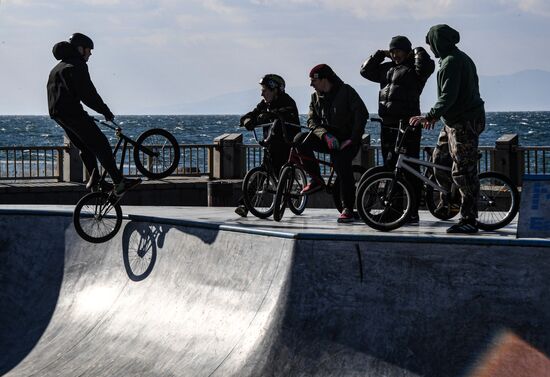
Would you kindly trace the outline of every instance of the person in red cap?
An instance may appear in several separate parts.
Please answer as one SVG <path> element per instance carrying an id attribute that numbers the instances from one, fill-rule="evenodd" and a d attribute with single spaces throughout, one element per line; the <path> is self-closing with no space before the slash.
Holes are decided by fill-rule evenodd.
<path id="1" fill-rule="evenodd" d="M 355 199 L 355 183 L 352 170 L 352 161 L 359 149 L 367 120 L 369 115 L 366 106 L 355 90 L 349 85 L 344 83 L 327 64 L 319 64 L 312 68 L 309 74 L 312 86 L 315 91 L 311 96 L 307 125 L 313 131 L 313 135 L 299 146 L 300 152 L 306 155 L 313 155 L 313 151 L 329 153 L 335 169 L 341 183 L 341 199 L 344 208 L 337 221 L 343 223 L 354 221 L 353 210 Z M 319 164 L 307 159 L 304 163 L 305 169 L 311 178 L 310 183 L 304 188 L 303 193 L 312 193 L 322 188 L 324 183 L 320 173 Z M 297 136 L 303 138 L 305 133 Z"/>

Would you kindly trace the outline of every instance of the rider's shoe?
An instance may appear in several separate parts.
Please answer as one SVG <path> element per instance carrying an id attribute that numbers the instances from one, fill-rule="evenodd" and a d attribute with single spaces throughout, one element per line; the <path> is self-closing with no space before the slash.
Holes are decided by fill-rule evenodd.
<path id="1" fill-rule="evenodd" d="M 355 217 L 353 211 L 347 208 L 344 208 L 337 220 L 338 223 L 349 223 L 355 221 Z"/>
<path id="2" fill-rule="evenodd" d="M 240 205 L 235 209 L 235 213 L 242 217 L 247 217 L 248 212 L 247 208 L 243 205 Z"/>
<path id="3" fill-rule="evenodd" d="M 448 228 L 446 232 L 449 233 L 462 233 L 466 234 L 477 233 L 479 229 L 478 228 L 478 224 L 476 220 L 474 219 L 460 219 L 458 223 Z"/>
<path id="4" fill-rule="evenodd" d="M 94 169 L 90 175 L 90 177 L 86 185 L 86 189 L 94 191 L 94 188 L 99 188 L 96 186 L 98 186 L 100 179 L 99 173 L 97 169 Z"/>
<path id="5" fill-rule="evenodd" d="M 413 213 L 411 214 L 410 214 L 408 219 L 406 223 L 410 225 L 418 225 L 419 223 L 419 214 L 417 213 Z"/>
<path id="6" fill-rule="evenodd" d="M 117 184 L 116 185 L 114 189 L 116 195 L 121 195 L 127 191 L 140 184 L 143 181 L 139 178 L 135 179 L 123 178 L 121 182 Z"/>
<path id="7" fill-rule="evenodd" d="M 324 186 L 322 179 L 314 178 L 302 189 L 301 194 L 308 195 L 316 192 L 322 189 Z"/>

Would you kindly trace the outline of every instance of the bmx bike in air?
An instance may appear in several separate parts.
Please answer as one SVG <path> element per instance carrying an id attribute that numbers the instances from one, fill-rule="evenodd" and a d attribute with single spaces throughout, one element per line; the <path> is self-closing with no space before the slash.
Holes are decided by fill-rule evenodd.
<path id="1" fill-rule="evenodd" d="M 144 176 L 150 179 L 162 179 L 174 172 L 178 165 L 180 156 L 179 146 L 174 136 L 166 130 L 160 129 L 150 129 L 142 133 L 135 141 L 123 134 L 120 126 L 112 120 L 111 124 L 93 119 L 97 122 L 115 131 L 118 140 L 113 153 L 116 159 L 117 153 L 121 150 L 121 156 L 119 168 L 122 171 L 129 143 L 133 148 L 133 160 L 138 171 Z M 86 194 L 78 202 L 73 213 L 73 221 L 75 229 L 79 236 L 88 242 L 97 243 L 105 242 L 114 237 L 120 229 L 122 222 L 122 211 L 119 203 L 125 193 L 117 195 L 114 189 L 105 189 L 106 170 L 100 177 L 97 191 Z"/>

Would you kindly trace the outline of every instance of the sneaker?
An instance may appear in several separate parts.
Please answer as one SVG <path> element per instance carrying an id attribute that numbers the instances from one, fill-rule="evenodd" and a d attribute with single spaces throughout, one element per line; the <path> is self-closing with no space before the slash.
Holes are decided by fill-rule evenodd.
<path id="1" fill-rule="evenodd" d="M 322 189 L 324 185 L 321 180 L 315 179 L 313 179 L 302 189 L 301 194 L 306 195 L 308 195 L 318 191 Z"/>
<path id="2" fill-rule="evenodd" d="M 235 210 L 235 213 L 242 217 L 247 217 L 248 212 L 247 208 L 243 205 L 239 205 Z"/>
<path id="3" fill-rule="evenodd" d="M 127 191 L 140 184 L 143 181 L 139 178 L 135 179 L 123 178 L 123 180 L 115 186 L 115 194 L 117 195 L 121 195 L 125 193 Z"/>
<path id="4" fill-rule="evenodd" d="M 349 223 L 355 221 L 355 217 L 354 216 L 353 211 L 349 210 L 350 209 L 345 208 L 340 215 L 337 220 L 338 223 Z"/>
<path id="5" fill-rule="evenodd" d="M 478 228 L 478 224 L 476 220 L 460 219 L 458 223 L 448 228 L 446 232 L 449 233 L 463 233 L 468 234 L 473 233 L 477 233 L 479 229 Z"/>
<path id="6" fill-rule="evenodd" d="M 418 213 L 414 214 L 409 215 L 409 219 L 407 220 L 407 224 L 414 225 L 418 225 L 419 223 L 419 217 Z"/>

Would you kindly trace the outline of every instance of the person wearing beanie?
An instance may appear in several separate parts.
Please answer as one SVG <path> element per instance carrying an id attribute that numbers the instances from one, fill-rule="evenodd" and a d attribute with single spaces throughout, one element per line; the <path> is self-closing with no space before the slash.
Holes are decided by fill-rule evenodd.
<path id="1" fill-rule="evenodd" d="M 477 165 L 479 136 L 485 127 L 485 115 L 484 102 L 481 98 L 479 91 L 479 83 L 476 66 L 470 57 L 455 46 L 460 40 L 459 32 L 447 25 L 441 24 L 430 28 L 426 37 L 426 42 L 436 57 L 440 59 L 437 77 L 437 89 L 438 99 L 426 116 L 416 116 L 410 119 L 410 124 L 418 127 L 423 126 L 427 129 L 433 129 L 435 122 L 441 119 L 443 124 L 433 156 L 434 163 L 452 167 L 452 180 L 443 172 L 435 170 L 438 183 L 450 190 L 453 181 L 458 188 L 461 196 L 461 206 L 460 210 L 461 218 L 458 223 L 447 229 L 447 233 L 478 233 L 477 216 L 477 204 L 479 193 L 479 185 Z M 437 210 L 444 213 L 450 210 L 447 198 L 443 194 Z"/>
<path id="2" fill-rule="evenodd" d="M 129 179 L 123 177 L 116 164 L 109 141 L 93 120 L 84 109 L 81 103 L 103 115 L 108 122 L 114 120 L 114 115 L 101 98 L 91 80 L 87 65 L 91 52 L 94 47 L 92 39 L 82 33 L 74 33 L 68 40 L 55 44 L 52 51 L 54 56 L 59 62 L 50 72 L 47 84 L 49 116 L 61 126 L 72 143 L 79 149 L 81 158 L 90 176 L 86 188 L 96 190 L 100 180 L 100 176 L 97 161 L 98 160 L 108 173 L 114 184 L 115 193 L 120 194 L 140 183 L 142 179 Z M 112 185 L 102 182 L 104 191 L 112 189 Z"/>
<path id="3" fill-rule="evenodd" d="M 352 161 L 359 149 L 367 120 L 369 115 L 366 106 L 355 90 L 349 85 L 344 83 L 327 64 L 319 64 L 312 68 L 309 75 L 314 92 L 311 96 L 307 125 L 314 133 L 297 147 L 303 155 L 313 157 L 313 151 L 329 153 L 341 185 L 341 198 L 343 210 L 338 218 L 338 222 L 343 223 L 354 221 L 353 209 L 355 200 L 355 183 L 352 168 Z M 322 188 L 324 184 L 318 163 L 309 158 L 304 160 L 304 168 L 312 179 L 302 192 L 306 194 L 312 193 Z M 303 133 L 297 136 L 298 140 L 303 140 L 307 133 Z"/>
<path id="4" fill-rule="evenodd" d="M 252 131 L 259 124 L 264 124 L 275 121 L 279 115 L 284 122 L 291 123 L 296 125 L 300 125 L 299 113 L 295 102 L 290 95 L 286 93 L 285 88 L 286 84 L 284 79 L 280 75 L 274 74 L 266 74 L 260 79 L 261 95 L 262 99 L 253 110 L 247 113 L 240 118 L 240 126 Z M 283 131 L 280 127 L 284 125 L 277 124 L 272 131 L 272 136 L 267 147 L 271 161 L 275 176 L 278 176 L 281 168 L 288 160 L 290 149 L 290 145 L 285 141 Z M 243 217 L 247 217 L 248 211 L 244 203 L 242 196 L 238 201 L 238 205 L 234 212 Z M 299 132 L 299 128 L 291 126 L 285 126 L 287 137 L 291 140 Z M 263 127 L 264 138 L 268 137 L 269 127 Z"/>
<path id="5" fill-rule="evenodd" d="M 391 170 L 395 167 L 398 155 L 394 153 L 395 146 L 398 134 L 399 121 L 408 122 L 411 117 L 421 114 L 420 109 L 420 96 L 427 80 L 435 69 L 435 64 L 423 47 L 412 48 L 412 44 L 407 37 L 399 35 L 391 39 L 388 50 L 378 50 L 365 61 L 361 67 L 360 74 L 365 78 L 380 85 L 378 114 L 382 120 L 380 134 L 382 155 L 384 166 Z M 415 158 L 419 158 L 420 154 L 421 128 L 417 128 L 413 131 L 408 133 L 405 141 L 406 155 Z M 406 177 L 413 185 L 416 199 L 408 223 L 419 223 L 418 209 L 421 195 L 422 183 L 413 175 L 406 171 Z"/>

